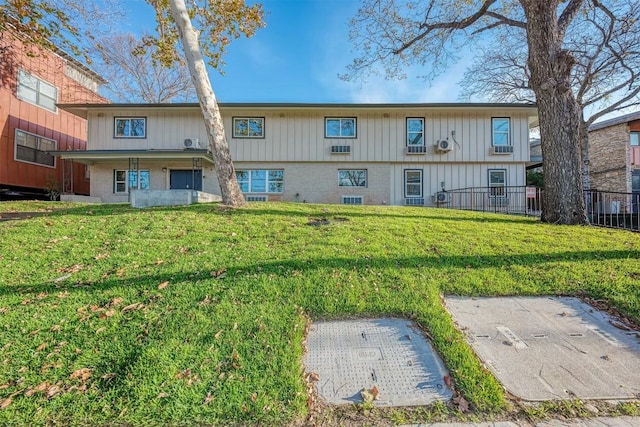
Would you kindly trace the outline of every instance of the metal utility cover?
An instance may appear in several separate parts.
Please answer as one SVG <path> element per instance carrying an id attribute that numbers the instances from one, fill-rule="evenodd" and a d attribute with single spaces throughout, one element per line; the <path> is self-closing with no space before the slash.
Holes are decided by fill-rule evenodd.
<path id="1" fill-rule="evenodd" d="M 439 357 L 415 324 L 406 320 L 384 318 L 319 322 L 312 324 L 307 339 L 307 353 L 305 357 L 306 371 L 318 374 L 317 391 L 320 397 L 331 403 L 344 404 L 362 402 L 361 390 L 376 387 L 379 391 L 379 399 L 374 401 L 375 406 L 405 406 L 426 405 L 438 400 L 447 402 L 453 395 L 444 382 L 444 376 L 448 375 Z"/>
<path id="2" fill-rule="evenodd" d="M 509 392 L 525 400 L 534 401 L 562 399 L 637 399 L 640 395 L 640 333 L 628 329 L 607 314 L 599 311 L 575 298 L 528 297 L 474 298 L 449 297 L 445 299 L 446 306 L 459 326 L 464 330 L 473 349 Z"/>

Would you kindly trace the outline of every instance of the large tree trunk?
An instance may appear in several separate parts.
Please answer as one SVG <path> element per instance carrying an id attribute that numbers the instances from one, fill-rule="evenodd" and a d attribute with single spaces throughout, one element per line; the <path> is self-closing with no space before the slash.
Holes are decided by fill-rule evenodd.
<path id="1" fill-rule="evenodd" d="M 563 34 L 557 19 L 558 0 L 520 0 L 527 17 L 527 32 L 529 52 L 528 63 L 531 73 L 529 84 L 535 93 L 538 105 L 544 173 L 544 188 L 542 221 L 561 224 L 588 224 L 583 194 L 580 131 L 581 110 L 571 90 L 570 82 L 571 70 L 575 60 L 570 53 L 562 49 Z"/>
<path id="2" fill-rule="evenodd" d="M 228 144 L 225 136 L 223 122 L 215 96 L 209 80 L 204 60 L 201 54 L 198 39 L 198 34 L 192 26 L 184 0 L 169 0 L 172 15 L 177 25 L 181 38 L 185 56 L 201 108 L 217 175 L 221 190 L 222 201 L 226 206 L 239 207 L 246 205 L 244 197 L 237 182 Z"/>

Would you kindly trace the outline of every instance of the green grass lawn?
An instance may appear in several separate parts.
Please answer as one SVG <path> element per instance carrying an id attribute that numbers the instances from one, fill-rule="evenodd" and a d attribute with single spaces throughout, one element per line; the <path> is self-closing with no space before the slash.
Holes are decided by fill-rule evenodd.
<path id="1" fill-rule="evenodd" d="M 0 425 L 48 424 L 79 425 L 280 425 L 304 421 L 308 408 L 302 361 L 305 330 L 308 320 L 389 315 L 414 319 L 428 331 L 452 375 L 457 388 L 479 416 L 504 412 L 509 404 L 500 385 L 475 357 L 442 305 L 441 295 L 584 295 L 608 302 L 635 321 L 640 320 L 640 235 L 602 228 L 545 225 L 529 218 L 421 208 L 259 203 L 237 211 L 214 205 L 136 210 L 123 205 L 69 205 L 57 203 L 0 203 L 0 211 L 41 211 L 41 216 L 23 220 L 0 222 L 0 412 Z"/>

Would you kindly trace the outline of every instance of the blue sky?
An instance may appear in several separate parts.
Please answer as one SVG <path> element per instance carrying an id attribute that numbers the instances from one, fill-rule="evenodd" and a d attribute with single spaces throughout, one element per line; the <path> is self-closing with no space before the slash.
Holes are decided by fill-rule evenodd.
<path id="1" fill-rule="evenodd" d="M 386 80 L 380 77 L 371 77 L 366 81 L 344 82 L 337 77 L 344 72 L 354 56 L 352 44 L 348 40 L 348 22 L 355 14 L 360 3 L 356 0 L 263 0 L 266 26 L 250 39 L 238 39 L 232 42 L 225 59 L 227 63 L 224 77 L 214 70 L 210 70 L 210 79 L 219 102 L 342 102 L 346 103 L 443 102 L 457 102 L 459 94 L 458 84 L 466 68 L 462 63 L 454 64 L 446 74 L 430 83 L 418 77 L 426 72 L 419 68 L 407 69 L 408 78 L 404 80 Z M 135 32 L 145 29 L 151 32 L 154 28 L 153 11 L 143 0 L 129 0 L 133 13 L 130 21 L 121 30 Z M 149 20 L 140 18 L 149 15 Z"/>

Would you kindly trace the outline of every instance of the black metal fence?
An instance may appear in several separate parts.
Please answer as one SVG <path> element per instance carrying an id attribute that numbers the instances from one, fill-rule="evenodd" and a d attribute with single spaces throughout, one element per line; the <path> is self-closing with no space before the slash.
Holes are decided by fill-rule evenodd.
<path id="1" fill-rule="evenodd" d="M 439 197 L 438 207 L 455 209 L 532 216 L 540 216 L 542 209 L 542 188 L 519 186 L 506 186 L 504 187 L 472 187 L 445 191 L 443 197 Z M 640 193 L 625 193 L 590 190 L 584 192 L 585 201 L 589 220 L 592 225 L 640 231 Z"/>
<path id="2" fill-rule="evenodd" d="M 542 208 L 542 190 L 534 187 L 514 186 L 506 186 L 504 187 L 472 187 L 445 191 L 446 197 L 440 198 L 445 202 L 437 203 L 437 207 L 487 212 L 535 216 L 539 216 Z"/>

